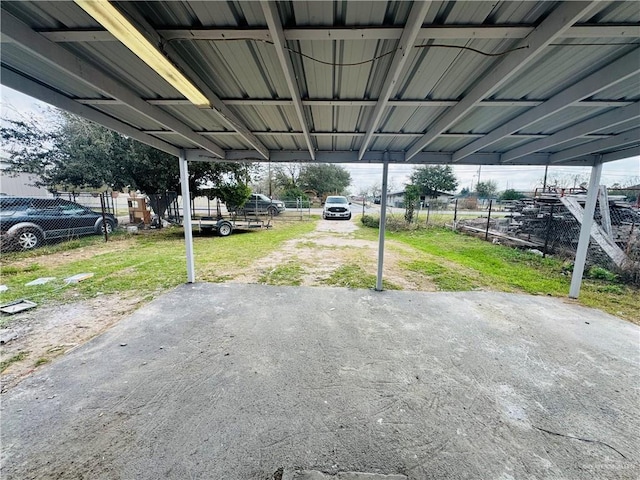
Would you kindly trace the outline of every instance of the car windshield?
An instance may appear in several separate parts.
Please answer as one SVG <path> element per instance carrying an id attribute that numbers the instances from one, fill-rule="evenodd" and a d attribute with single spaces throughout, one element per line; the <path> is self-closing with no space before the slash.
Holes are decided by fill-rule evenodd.
<path id="1" fill-rule="evenodd" d="M 327 203 L 346 204 L 348 203 L 347 199 L 344 197 L 327 197 L 326 202 Z"/>

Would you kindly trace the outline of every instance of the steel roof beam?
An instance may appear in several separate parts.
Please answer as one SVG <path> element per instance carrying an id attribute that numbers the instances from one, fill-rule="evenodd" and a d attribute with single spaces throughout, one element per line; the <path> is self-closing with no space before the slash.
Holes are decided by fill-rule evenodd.
<path id="1" fill-rule="evenodd" d="M 538 151 L 544 151 L 549 148 L 563 143 L 579 137 L 593 133 L 608 127 L 613 127 L 620 124 L 640 117 L 640 102 L 636 102 L 628 106 L 610 111 L 571 126 L 555 133 L 542 140 L 534 141 L 506 152 L 502 154 L 502 161 L 507 162 L 531 153 Z"/>
<path id="2" fill-rule="evenodd" d="M 311 158 L 315 158 L 314 149 L 305 117 L 304 110 L 302 103 L 300 90 L 297 81 L 290 55 L 286 49 L 286 41 L 275 1 L 262 1 L 261 3 L 263 12 L 272 37 L 273 44 L 275 48 L 277 56 L 281 65 L 289 91 L 293 100 L 293 105 L 299 120 Z"/>
<path id="3" fill-rule="evenodd" d="M 223 158 L 225 154 L 224 150 L 210 140 L 197 134 L 185 124 L 156 106 L 151 105 L 140 98 L 137 94 L 121 83 L 106 75 L 89 63 L 62 47 L 44 38 L 15 17 L 10 14 L 3 9 L 1 13 L 2 35 L 11 38 L 41 60 L 61 70 L 106 95 L 117 99 L 151 119 L 167 128 L 175 131 L 191 142 Z"/>
<path id="4" fill-rule="evenodd" d="M 479 80 L 455 107 L 448 110 L 427 132 L 407 153 L 407 160 L 412 158 L 436 138 L 440 134 L 449 128 L 466 114 L 483 99 L 499 88 L 526 66 L 541 55 L 545 48 L 588 12 L 596 6 L 597 2 L 576 2 L 564 2 L 547 16 L 538 27 L 523 41 L 519 42 L 517 46 L 526 46 L 527 48 L 514 51 L 506 56 L 496 64 L 489 66 Z"/>
<path id="5" fill-rule="evenodd" d="M 179 157 L 179 148 L 139 130 L 132 126 L 91 108 L 81 104 L 58 92 L 32 80 L 3 66 L 0 71 L 0 79 L 2 84 L 39 100 L 87 119 L 172 155 Z"/>
<path id="6" fill-rule="evenodd" d="M 415 43 L 417 35 L 423 23 L 425 17 L 431 4 L 430 2 L 416 1 L 413 4 L 406 24 L 394 54 L 393 58 L 381 89 L 381 92 L 366 130 L 366 134 L 359 151 L 359 157 L 361 160 L 370 143 L 373 136 L 379 125 L 390 98 L 391 94 L 396 86 L 403 69 L 409 57 L 409 54 Z"/>
<path id="7" fill-rule="evenodd" d="M 338 100 L 316 99 L 302 99 L 303 106 L 331 107 L 371 107 L 377 105 L 377 100 L 366 100 L 346 99 Z M 447 107 L 454 106 L 459 102 L 455 100 L 431 100 L 404 99 L 400 100 L 389 100 L 388 107 L 405 107 L 409 108 L 426 107 Z M 294 102 L 290 99 L 243 99 L 229 98 L 221 100 L 225 105 L 246 106 L 292 106 Z M 542 104 L 545 100 L 491 100 L 487 99 L 480 102 L 477 107 L 534 107 Z M 577 107 L 600 108 L 617 107 L 622 107 L 632 104 L 632 101 L 618 100 L 585 100 L 576 102 L 570 106 Z M 152 105 L 171 106 L 189 106 L 193 104 L 188 100 L 182 99 L 147 99 L 146 101 Z M 89 105 L 116 105 L 123 103 L 113 99 L 95 98 L 76 98 L 77 102 Z"/>
<path id="8" fill-rule="evenodd" d="M 382 163 L 385 159 L 385 153 L 389 154 L 388 161 L 392 163 L 407 164 L 451 164 L 452 160 L 450 153 L 436 152 L 422 152 L 407 163 L 405 152 L 401 151 L 367 151 L 361 161 L 358 157 L 358 152 L 352 151 L 318 151 L 314 161 L 321 163 Z M 311 157 L 307 151 L 271 150 L 270 155 L 270 162 L 312 162 Z M 465 160 L 465 164 L 472 165 L 501 165 L 499 154 L 477 153 Z M 253 151 L 246 151 L 235 150 L 228 151 L 224 161 L 257 162 L 261 161 Z M 525 160 L 514 163 L 514 165 L 547 165 L 549 154 L 536 154 L 528 156 Z M 187 156 L 189 160 L 212 161 L 216 160 L 206 153 L 198 150 L 192 150 Z M 581 164 L 588 164 L 589 160 L 580 159 Z"/>
<path id="9" fill-rule="evenodd" d="M 252 133 L 257 136 L 278 137 L 303 136 L 305 134 L 300 131 L 253 131 Z M 364 137 L 364 132 L 321 132 L 310 132 L 311 137 Z M 418 132 L 414 133 L 406 132 L 399 133 L 393 132 L 378 132 L 374 134 L 374 138 L 415 138 L 423 135 Z M 481 138 L 486 134 L 480 133 L 461 133 L 449 132 L 440 135 L 440 138 L 470 138 L 474 139 Z M 537 140 L 550 138 L 551 134 L 532 134 L 520 133 L 509 136 L 510 139 L 528 139 Z M 221 136 L 238 136 L 238 132 L 225 130 L 226 131 L 209 130 L 197 132 L 202 135 Z M 613 136 L 613 134 L 585 134 L 576 136 L 576 137 L 593 139 L 608 138 Z M 175 134 L 174 132 L 167 130 L 144 130 L 145 133 L 156 135 L 162 135 Z"/>
<path id="10" fill-rule="evenodd" d="M 435 39 L 518 39 L 527 37 L 536 27 L 528 25 L 444 25 L 421 28 L 416 40 Z M 325 40 L 396 40 L 401 37 L 403 29 L 399 27 L 359 26 L 355 28 L 348 27 L 340 28 L 302 28 L 284 29 L 285 40 L 310 40 L 314 41 Z M 270 30 L 262 28 L 252 29 L 230 28 L 183 28 L 181 29 L 159 29 L 155 30 L 166 40 L 211 40 L 215 41 L 246 40 L 272 41 Z M 640 38 L 640 24 L 605 24 L 603 25 L 575 25 L 562 34 L 560 38 Z M 110 33 L 104 30 L 70 30 L 40 31 L 42 35 L 55 42 L 74 42 L 117 41 Z"/>
<path id="11" fill-rule="evenodd" d="M 626 149 L 632 146 L 640 145 L 640 127 L 614 136 L 610 138 L 602 139 L 591 142 L 571 148 L 555 153 L 550 156 L 550 163 L 553 164 L 561 163 L 574 158 L 590 154 L 596 154 L 608 150 Z"/>
<path id="12" fill-rule="evenodd" d="M 638 53 L 640 49 L 635 49 L 622 57 L 558 93 L 542 104 L 527 111 L 504 124 L 480 139 L 475 141 L 461 149 L 454 154 L 454 161 L 458 162 L 467 156 L 537 121 L 545 118 L 558 111 L 571 105 L 580 100 L 637 74 L 640 70 L 640 65 L 638 61 Z"/>

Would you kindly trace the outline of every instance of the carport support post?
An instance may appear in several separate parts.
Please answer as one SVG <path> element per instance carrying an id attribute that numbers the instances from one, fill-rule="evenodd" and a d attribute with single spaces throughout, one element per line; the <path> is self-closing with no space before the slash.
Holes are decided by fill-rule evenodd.
<path id="1" fill-rule="evenodd" d="M 380 217 L 379 234 L 378 259 L 378 263 L 376 287 L 376 291 L 382 291 L 383 273 L 384 245 L 385 239 L 386 217 L 387 195 L 388 163 L 388 153 L 384 152 L 383 170 L 382 185 L 380 209 L 381 209 Z"/>
<path id="2" fill-rule="evenodd" d="M 570 288 L 569 297 L 574 299 L 578 298 L 581 286 L 591 233 L 596 203 L 598 195 L 598 186 L 600 182 L 602 167 L 601 157 L 599 157 L 593 167 L 591 172 L 583 220 L 580 232 L 579 240 L 575 259 Z"/>
<path id="3" fill-rule="evenodd" d="M 188 168 L 185 151 L 181 149 L 179 159 L 181 189 L 183 208 L 183 224 L 186 249 L 187 271 L 187 283 L 195 283 L 195 274 L 193 250 L 193 242 L 191 216 L 191 205 L 190 200 Z"/>

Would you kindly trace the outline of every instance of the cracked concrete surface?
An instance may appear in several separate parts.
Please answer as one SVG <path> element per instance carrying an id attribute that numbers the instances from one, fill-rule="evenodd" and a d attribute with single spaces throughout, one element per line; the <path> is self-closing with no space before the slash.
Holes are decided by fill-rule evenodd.
<path id="1" fill-rule="evenodd" d="M 558 479 L 636 479 L 639 475 L 639 327 L 601 312 L 553 298 L 488 292 L 438 293 L 226 284 L 184 285 L 145 306 L 108 331 L 42 369 L 2 396 L 2 478 L 275 479 L 288 473 L 316 472 L 322 479 L 359 471 L 377 475 L 402 475 L 411 480 L 434 478 Z"/>

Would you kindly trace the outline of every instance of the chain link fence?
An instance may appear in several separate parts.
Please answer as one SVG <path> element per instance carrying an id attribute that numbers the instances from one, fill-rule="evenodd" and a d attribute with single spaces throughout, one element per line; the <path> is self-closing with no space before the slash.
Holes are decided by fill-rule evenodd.
<path id="1" fill-rule="evenodd" d="M 497 243 L 528 248 L 545 256 L 549 254 L 572 261 L 575 257 L 584 216 L 585 195 L 552 195 L 548 194 L 533 198 L 514 201 L 504 207 L 505 213 L 491 216 L 491 204 L 486 218 L 460 219 L 454 223 L 456 229 L 478 236 Z M 597 266 L 610 271 L 619 273 L 635 283 L 639 280 L 640 244 L 640 214 L 630 205 L 620 200 L 608 199 L 606 195 L 601 195 L 596 206 L 587 257 L 587 267 Z"/>
<path id="2" fill-rule="evenodd" d="M 106 241 L 111 233 L 115 231 L 119 224 L 113 199 L 109 193 L 91 194 L 64 193 L 50 196 L 0 196 L 0 244 L 2 251 L 21 250 L 30 250 L 51 242 L 74 239 L 86 235 L 103 235 Z"/>
<path id="3" fill-rule="evenodd" d="M 577 194 L 570 192 L 555 193 L 547 192 L 534 197 L 514 201 L 478 200 L 474 198 L 459 198 L 449 202 L 422 202 L 413 212 L 411 224 L 418 226 L 436 226 L 449 228 L 499 244 L 528 249 L 543 256 L 549 255 L 572 262 L 575 257 L 584 215 L 585 193 Z M 593 219 L 594 223 L 587 256 L 587 270 L 594 266 L 618 274 L 627 282 L 640 284 L 640 214 L 637 208 L 627 202 L 620 196 L 608 196 L 605 190 L 601 188 Z M 387 228 L 401 230 L 407 229 L 406 209 L 398 207 L 387 207 Z M 365 208 L 365 224 L 377 227 L 379 220 L 379 208 Z"/>

